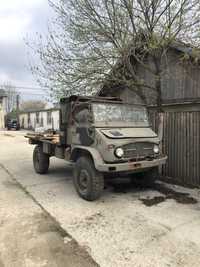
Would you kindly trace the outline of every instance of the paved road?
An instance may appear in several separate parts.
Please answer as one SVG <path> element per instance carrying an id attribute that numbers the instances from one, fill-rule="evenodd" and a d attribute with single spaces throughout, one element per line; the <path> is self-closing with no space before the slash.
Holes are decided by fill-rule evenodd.
<path id="1" fill-rule="evenodd" d="M 99 265 L 103 267 L 121 266 L 125 267 L 134 266 L 151 267 L 160 266 L 200 266 L 200 190 L 196 189 L 186 189 L 181 187 L 158 183 L 151 189 L 143 189 L 132 186 L 128 183 L 119 183 L 107 187 L 101 199 L 95 202 L 86 202 L 78 197 L 73 187 L 71 177 L 71 171 L 63 160 L 51 159 L 51 166 L 48 174 L 40 176 L 33 171 L 32 162 L 32 153 L 33 147 L 27 144 L 27 141 L 23 137 L 23 132 L 0 132 L 0 164 L 17 179 L 45 210 L 49 212 L 71 236 L 73 236 L 79 244 L 85 248 Z"/>
<path id="2" fill-rule="evenodd" d="M 37 202 L 34 198 L 25 191 L 15 179 L 12 174 L 7 171 L 0 163 L 0 267 L 82 267 L 97 267 L 97 265 L 84 248 L 78 245 L 76 241 L 67 234 L 59 225 Z M 0 146 L 0 156 L 2 154 L 1 145 Z M 0 134 L 0 139 L 2 142 L 2 137 Z"/>

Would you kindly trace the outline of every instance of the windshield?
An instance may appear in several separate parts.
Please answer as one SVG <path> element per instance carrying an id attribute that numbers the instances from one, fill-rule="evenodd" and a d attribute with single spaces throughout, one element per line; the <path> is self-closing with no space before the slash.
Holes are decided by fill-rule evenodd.
<path id="1" fill-rule="evenodd" d="M 122 104 L 102 103 L 94 103 L 92 104 L 93 108 L 94 118 L 95 122 L 107 122 L 105 123 L 112 122 L 127 122 L 132 123 L 138 126 L 140 125 L 144 126 L 148 126 L 148 117 L 147 112 L 145 107 L 141 106 Z"/>

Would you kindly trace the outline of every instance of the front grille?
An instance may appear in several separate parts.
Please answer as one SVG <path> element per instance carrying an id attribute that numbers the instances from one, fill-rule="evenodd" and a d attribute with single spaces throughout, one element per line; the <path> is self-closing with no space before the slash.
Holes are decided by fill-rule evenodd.
<path id="1" fill-rule="evenodd" d="M 125 145 L 122 147 L 124 150 L 124 158 L 132 158 L 137 159 L 150 157 L 154 156 L 154 154 L 153 150 L 154 144 L 153 143 L 145 142 L 138 142 L 136 143 L 132 143 Z"/>

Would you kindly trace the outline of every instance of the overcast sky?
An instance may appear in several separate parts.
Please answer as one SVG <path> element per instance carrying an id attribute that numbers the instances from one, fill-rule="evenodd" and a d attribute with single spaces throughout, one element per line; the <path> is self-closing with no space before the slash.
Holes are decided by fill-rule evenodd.
<path id="1" fill-rule="evenodd" d="M 47 26 L 47 22 L 50 17 L 50 9 L 48 5 L 48 0 L 0 0 L 0 85 L 6 82 L 11 82 L 14 86 L 19 86 L 38 87 L 28 68 L 27 48 L 23 39 L 28 37 L 28 38 L 33 40 L 36 36 L 36 32 L 46 33 Z M 36 92 L 30 91 L 31 94 Z"/>

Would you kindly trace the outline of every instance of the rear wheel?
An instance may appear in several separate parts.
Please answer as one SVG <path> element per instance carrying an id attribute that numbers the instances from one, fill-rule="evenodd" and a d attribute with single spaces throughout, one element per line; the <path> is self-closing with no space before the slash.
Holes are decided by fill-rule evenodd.
<path id="1" fill-rule="evenodd" d="M 38 145 L 34 148 L 33 157 L 33 162 L 34 168 L 36 172 L 36 173 L 43 174 L 47 173 L 49 168 L 49 155 L 44 153 L 42 149 L 42 146 Z"/>
<path id="2" fill-rule="evenodd" d="M 158 167 L 155 167 L 153 168 L 148 171 L 132 175 L 131 178 L 131 182 L 144 187 L 151 187 L 154 183 L 156 179 L 157 179 L 159 174 L 158 169 Z"/>
<path id="3" fill-rule="evenodd" d="M 98 172 L 95 168 L 93 161 L 88 157 L 80 157 L 77 161 L 74 168 L 74 178 L 73 176 L 74 185 L 78 194 L 84 199 L 90 201 L 91 201 L 95 200 L 99 198 L 104 188 L 104 178 L 102 173 Z"/>

